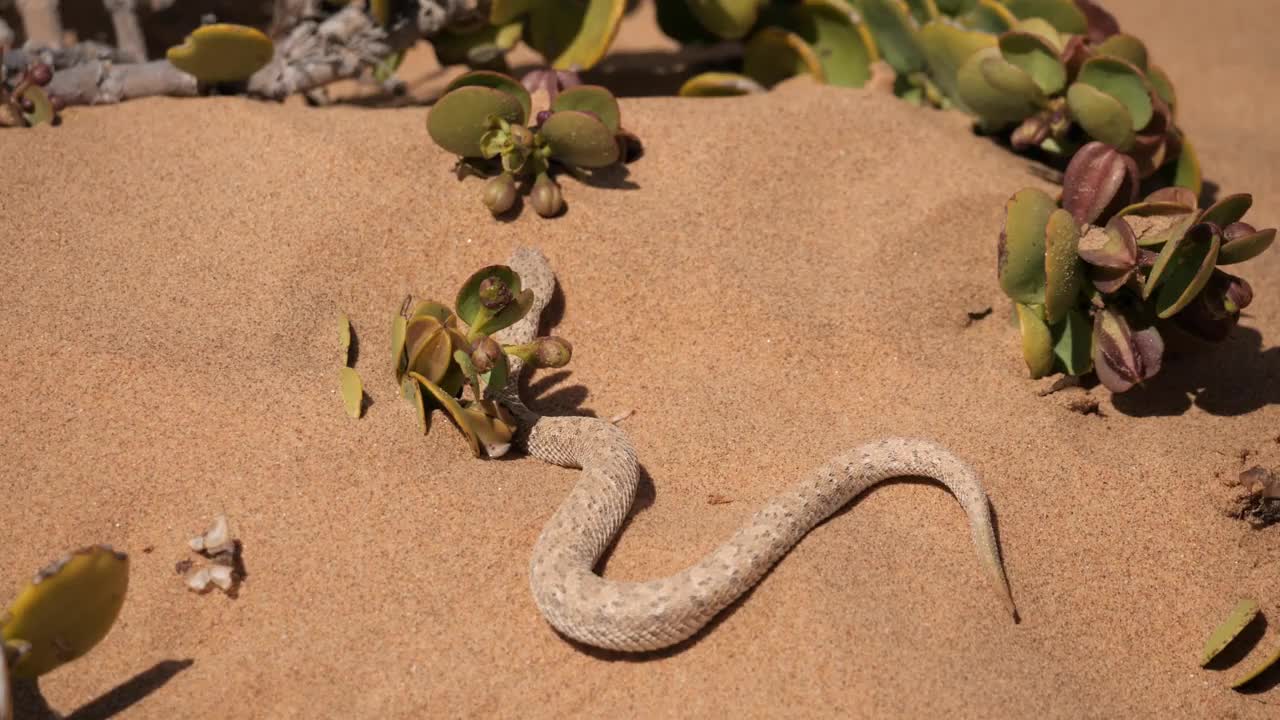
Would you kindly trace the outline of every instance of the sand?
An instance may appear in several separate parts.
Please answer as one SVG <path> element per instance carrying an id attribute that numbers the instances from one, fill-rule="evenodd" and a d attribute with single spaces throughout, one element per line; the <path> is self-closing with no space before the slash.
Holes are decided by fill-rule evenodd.
<path id="1" fill-rule="evenodd" d="M 1101 387 L 1038 397 L 1043 382 L 1028 381 L 993 266 L 1003 200 L 1033 179 L 1023 161 L 972 135 L 961 116 L 911 108 L 890 98 L 797 81 L 767 96 L 733 100 L 623 99 L 623 121 L 647 146 L 618 190 L 565 181 L 568 214 L 548 223 L 527 210 L 511 223 L 492 222 L 479 204 L 479 180 L 457 181 L 423 129 L 426 110 L 158 99 L 66 112 L 63 127 L 0 133 L 6 169 L 0 195 L 3 454 L 0 597 L 10 597 L 37 567 L 73 546 L 105 541 L 132 554 L 131 591 L 117 626 L 92 654 L 45 677 L 40 686 L 53 708 L 140 718 L 205 717 L 1274 717 L 1280 689 L 1241 696 L 1226 687 L 1244 666 L 1212 673 L 1195 665 L 1205 634 L 1241 595 L 1257 597 L 1272 620 L 1261 649 L 1280 645 L 1280 526 L 1257 532 L 1222 514 L 1223 479 L 1258 461 L 1280 466 L 1280 252 L 1237 267 L 1258 292 L 1235 336 L 1214 354 L 1173 360 L 1147 392 L 1113 399 Z M 522 244 L 537 244 L 554 262 L 565 297 L 556 332 L 575 343 L 571 368 L 534 378 L 535 405 L 546 413 L 621 413 L 650 479 L 605 571 L 633 580 L 673 572 L 720 542 L 762 501 L 837 452 L 886 433 L 925 436 L 946 444 L 980 470 L 993 501 L 1021 624 L 1010 624 L 980 572 L 960 509 L 936 484 L 904 481 L 876 489 L 806 538 L 748 598 L 681 651 L 637 659 L 586 651 L 559 638 L 539 616 L 526 583 L 531 544 L 577 474 L 524 458 L 479 462 L 442 418 L 424 439 L 388 377 L 387 320 L 407 292 L 448 301 L 464 277 Z M 1257 226 L 1280 224 L 1280 96 L 1265 91 L 1280 75 L 1269 51 L 1278 28 L 1262 2 L 1168 7 L 1157 0 L 1111 0 L 1123 25 L 1139 30 L 1178 85 L 1182 125 L 1196 141 L 1209 178 L 1227 192 L 1252 191 Z M 190 555 L 184 543 L 224 511 L 241 537 L 249 576 L 238 598 L 188 593 L 173 566 Z M 359 422 L 345 416 L 337 390 L 337 314 L 349 314 L 362 342 L 358 364 L 374 403 Z M 622 37 L 621 49 L 659 47 L 640 17 Z M 1068 409 L 1078 399 L 1098 400 L 1100 416 Z M 970 325 L 966 311 L 995 309 Z"/>

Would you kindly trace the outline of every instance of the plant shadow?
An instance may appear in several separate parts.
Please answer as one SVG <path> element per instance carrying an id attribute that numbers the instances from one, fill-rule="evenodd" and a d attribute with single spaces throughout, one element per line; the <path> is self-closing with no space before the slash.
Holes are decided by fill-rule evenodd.
<path id="1" fill-rule="evenodd" d="M 162 661 L 65 716 L 61 715 L 51 707 L 40 690 L 37 681 L 15 682 L 13 687 L 16 717 L 38 720 L 105 720 L 119 715 L 161 688 L 174 677 L 194 664 L 194 659 Z"/>
<path id="2" fill-rule="evenodd" d="M 1183 414 L 1194 405 L 1209 414 L 1224 417 L 1239 416 L 1280 402 L 1280 347 L 1262 348 L 1262 335 L 1255 328 L 1238 326 L 1225 341 L 1202 352 L 1167 356 L 1160 372 L 1153 379 L 1122 394 L 1113 395 L 1112 401 L 1117 411 L 1133 417 L 1172 416 Z"/>

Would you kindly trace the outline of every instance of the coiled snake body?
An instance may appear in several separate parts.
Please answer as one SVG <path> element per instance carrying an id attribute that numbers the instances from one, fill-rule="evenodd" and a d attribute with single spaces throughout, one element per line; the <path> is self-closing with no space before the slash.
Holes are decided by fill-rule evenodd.
<path id="1" fill-rule="evenodd" d="M 748 590 L 814 527 L 871 486 L 893 477 L 919 476 L 937 479 L 952 492 L 969 517 L 974 545 L 1008 612 L 1017 617 L 992 526 L 987 497 L 972 469 L 945 449 L 929 441 L 893 438 L 871 442 L 830 460 L 783 494 L 772 499 L 724 543 L 687 569 L 665 578 L 641 582 L 605 580 L 593 570 L 627 517 L 638 487 L 639 469 L 634 449 L 625 434 L 611 422 L 591 417 L 544 417 L 528 409 L 518 398 L 518 379 L 522 368 L 516 359 L 501 401 L 517 416 L 522 431 L 516 440 L 530 456 L 556 465 L 583 469 L 578 481 L 543 530 L 534 547 L 530 578 L 534 599 L 547 621 L 565 636 L 596 647 L 622 651 L 648 651 L 667 647 L 688 639 L 737 598 Z M 537 250 L 519 247 L 508 262 L 535 295 L 534 305 L 524 319 L 501 334 L 503 343 L 524 343 L 535 338 L 539 319 L 554 290 L 555 277 L 546 258 Z"/>

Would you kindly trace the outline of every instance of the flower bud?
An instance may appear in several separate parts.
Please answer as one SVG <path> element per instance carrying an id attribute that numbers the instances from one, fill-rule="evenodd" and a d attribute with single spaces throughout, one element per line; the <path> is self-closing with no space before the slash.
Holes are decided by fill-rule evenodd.
<path id="1" fill-rule="evenodd" d="M 478 373 L 487 373 L 498 363 L 502 354 L 502 348 L 490 337 L 486 335 L 477 339 L 473 344 L 470 356 L 473 365 Z"/>
<path id="2" fill-rule="evenodd" d="M 491 276 L 484 279 L 478 287 L 478 294 L 481 304 L 490 311 L 497 312 L 509 305 L 513 298 L 511 291 L 508 285 L 498 277 Z"/>
<path id="3" fill-rule="evenodd" d="M 57 114 L 66 108 L 66 101 L 61 96 L 55 95 L 51 95 L 49 98 L 52 110 Z"/>
<path id="4" fill-rule="evenodd" d="M 538 339 L 533 363 L 538 367 L 547 368 L 561 368 L 569 363 L 572 353 L 572 347 L 569 342 L 558 337 L 553 336 Z"/>
<path id="5" fill-rule="evenodd" d="M 520 124 L 514 124 L 510 126 L 509 134 L 512 142 L 515 146 L 528 148 L 533 145 L 534 136 L 527 126 Z"/>
<path id="6" fill-rule="evenodd" d="M 536 180 L 530 196 L 530 201 L 535 211 L 542 217 L 552 217 L 558 214 L 563 208 L 563 198 L 559 187 L 547 174 L 540 174 Z"/>
<path id="7" fill-rule="evenodd" d="M 52 69 L 48 64 L 42 63 L 37 63 L 29 67 L 27 72 L 32 83 L 41 87 L 45 86 L 51 81 L 53 73 Z"/>
<path id="8" fill-rule="evenodd" d="M 483 194 L 483 202 L 493 215 L 499 215 L 508 211 L 515 204 L 517 193 L 514 178 L 509 173 L 504 173 L 487 181 Z"/>
<path id="9" fill-rule="evenodd" d="M 551 116 L 553 114 L 552 111 L 547 110 L 543 110 L 538 112 L 536 116 L 536 124 L 541 125 L 547 121 Z"/>

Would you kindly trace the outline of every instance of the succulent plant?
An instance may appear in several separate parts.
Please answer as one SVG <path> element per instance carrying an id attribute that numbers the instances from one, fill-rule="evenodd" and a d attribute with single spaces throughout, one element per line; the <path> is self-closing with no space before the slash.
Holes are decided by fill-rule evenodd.
<path id="1" fill-rule="evenodd" d="M 578 71 L 591 68 L 601 60 L 616 36 L 626 5 L 625 0 L 584 0 L 577 2 L 558 0 L 493 0 L 488 6 L 488 15 L 469 25 L 453 25 L 431 39 L 437 58 L 442 65 L 465 64 L 474 69 L 503 71 L 507 69 L 506 54 L 522 40 L 531 48 L 543 56 L 550 67 L 564 71 Z"/>
<path id="2" fill-rule="evenodd" d="M 685 42 L 709 42 L 721 39 L 743 39 L 744 49 L 740 65 L 734 72 L 718 71 L 701 73 L 689 79 L 679 91 L 679 95 L 694 97 L 724 96 L 763 92 L 785 79 L 806 73 L 820 82 L 844 87 L 863 87 L 871 77 L 873 64 L 880 59 L 875 41 L 853 7 L 844 0 L 801 0 L 797 2 L 766 2 L 759 0 L 660 0 L 658 4 L 659 23 L 666 33 Z"/>
<path id="3" fill-rule="evenodd" d="M 224 23 L 213 23 L 198 27 L 187 37 L 182 45 L 171 47 L 166 53 L 167 60 L 178 69 L 196 77 L 200 84 L 207 85 L 244 82 L 271 60 L 274 50 L 272 40 L 256 28 Z"/>
<path id="4" fill-rule="evenodd" d="M 1226 618 L 1214 629 L 1204 644 L 1200 659 L 1201 668 L 1206 666 L 1237 638 L 1240 634 L 1259 614 L 1259 605 L 1254 599 L 1244 598 L 1237 602 Z"/>
<path id="5" fill-rule="evenodd" d="M 0 718 L 6 718 L 11 710 L 10 679 L 33 679 L 86 654 L 108 634 L 123 604 L 128 584 L 129 557 L 106 546 L 92 546 L 79 549 L 41 569 L 0 616 Z"/>
<path id="6" fill-rule="evenodd" d="M 1042 377 L 1058 370 L 1077 376 L 1094 369 L 1101 383 L 1120 394 L 1156 374 L 1160 368 L 1167 334 L 1214 342 L 1226 337 L 1253 296 L 1249 283 L 1218 268 L 1257 257 L 1275 241 L 1276 229 L 1259 230 L 1241 220 L 1252 203 L 1249 194 L 1227 196 L 1205 209 L 1198 208 L 1195 193 L 1180 187 L 1161 188 L 1135 203 L 1139 175 L 1132 158 L 1096 141 L 1081 148 L 1066 169 L 1061 204 L 1035 187 L 1023 189 L 1009 199 L 999 243 L 997 273 L 1002 290 L 1014 301 L 1022 336 L 1024 358 L 1033 377 Z"/>
<path id="7" fill-rule="evenodd" d="M 523 289 L 520 277 L 507 266 L 496 265 L 481 269 L 468 279 L 458 293 L 455 304 L 456 311 L 434 301 L 417 302 L 407 314 L 398 313 L 392 317 L 392 363 L 403 398 L 415 408 L 421 431 L 427 430 L 431 409 L 442 408 L 467 438 L 475 456 L 499 457 L 507 452 L 516 428 L 516 419 L 497 400 L 510 378 L 510 357 L 515 357 L 532 367 L 558 368 L 567 365 L 573 352 L 569 342 L 555 336 L 541 337 L 523 345 L 500 345 L 492 336 L 522 319 L 533 304 L 532 290 Z M 464 389 L 470 388 L 470 401 L 462 401 Z"/>
<path id="8" fill-rule="evenodd" d="M 1069 3 L 1074 10 L 1019 15 L 1020 20 L 996 37 L 994 43 L 969 53 L 955 71 L 956 101 L 977 118 L 980 128 L 993 133 L 1011 128 L 1010 141 L 1016 149 L 1039 148 L 1053 154 L 1070 156 L 1080 144 L 1097 139 L 1134 157 L 1140 177 L 1146 177 L 1179 158 L 1187 142 L 1175 125 L 1176 96 L 1171 81 L 1160 67 L 1150 62 L 1146 47 L 1135 37 L 1118 32 L 1113 19 L 1091 4 L 1087 13 Z M 1192 154 L 1184 164 L 1173 163 L 1176 182 L 1199 191 L 1199 171 Z M 942 45 L 952 33 L 928 33 L 927 40 Z M 1031 2 L 1009 3 L 1015 14 Z"/>
<path id="9" fill-rule="evenodd" d="M 609 91 L 596 85 L 576 85 L 555 93 L 548 110 L 537 113 L 535 126 L 526 126 L 532 114 L 532 96 L 521 83 L 506 75 L 490 71 L 472 71 L 453 81 L 427 117 L 427 128 L 432 139 L 444 149 L 461 157 L 459 166 L 480 174 L 499 173 L 486 184 L 482 196 L 485 206 L 497 216 L 513 208 L 517 194 L 516 181 L 531 179 L 531 203 L 540 215 L 551 218 L 563 209 L 563 195 L 550 174 L 555 164 L 576 172 L 609 166 L 625 159 L 628 134 L 622 129 L 618 103 Z"/>
<path id="10" fill-rule="evenodd" d="M 51 66 L 42 62 L 34 62 L 12 73 L 0 63 L 0 108 L 7 117 L 0 119 L 0 125 L 14 125 L 30 127 L 43 123 L 54 124 L 62 107 L 61 101 L 56 97 L 50 97 L 44 89 L 52 80 L 54 72 Z"/>

